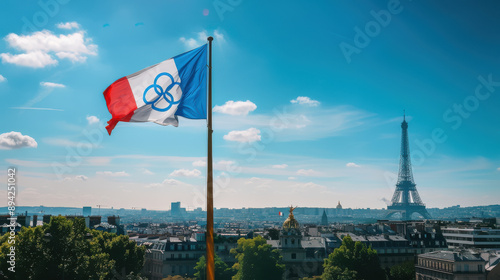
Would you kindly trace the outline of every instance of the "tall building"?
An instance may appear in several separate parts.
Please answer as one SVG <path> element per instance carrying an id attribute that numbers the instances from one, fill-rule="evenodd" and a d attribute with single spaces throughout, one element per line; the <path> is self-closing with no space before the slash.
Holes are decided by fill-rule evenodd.
<path id="1" fill-rule="evenodd" d="M 108 224 L 110 224 L 118 227 L 119 225 L 120 227 L 120 217 L 118 216 L 112 215 L 114 216 L 108 216 Z"/>
<path id="2" fill-rule="evenodd" d="M 181 203 L 179 202 L 172 202 L 171 205 L 171 216 L 175 216 L 175 217 L 180 215 Z"/>
<path id="3" fill-rule="evenodd" d="M 322 215 L 321 224 L 321 225 L 326 226 L 328 225 L 328 220 L 326 212 L 326 210 L 324 210 Z"/>
<path id="4" fill-rule="evenodd" d="M 429 220 L 430 216 L 425 207 L 425 205 L 422 201 L 417 191 L 412 172 L 408 134 L 408 124 L 404 118 L 404 119 L 401 125 L 402 129 L 401 146 L 398 180 L 396 186 L 396 188 L 391 201 L 391 205 L 388 205 L 387 210 L 386 219 L 396 213 L 400 213 L 403 220 L 411 220 L 412 213 L 417 213 Z"/>
<path id="5" fill-rule="evenodd" d="M 90 228 L 94 228 L 95 225 L 99 225 L 101 222 L 101 216 L 90 216 L 89 219 L 89 223 L 88 227 Z"/>
<path id="6" fill-rule="evenodd" d="M 442 232 L 448 244 L 449 248 L 474 248 L 487 249 L 500 248 L 500 229 L 482 228 L 466 228 L 446 227 L 442 228 Z"/>
<path id="7" fill-rule="evenodd" d="M 84 206 L 83 209 L 83 215 L 84 217 L 91 216 L 92 211 L 92 207 L 90 206 Z"/>

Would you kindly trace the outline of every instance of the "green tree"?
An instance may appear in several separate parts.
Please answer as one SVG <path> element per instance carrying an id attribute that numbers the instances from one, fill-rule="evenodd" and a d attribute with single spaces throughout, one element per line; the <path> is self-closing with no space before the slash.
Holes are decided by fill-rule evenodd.
<path id="1" fill-rule="evenodd" d="M 260 236 L 258 236 L 252 239 L 246 239 L 242 238 L 238 240 L 238 247 L 231 249 L 231 253 L 234 254 L 237 261 L 233 267 L 237 272 L 233 279 L 236 280 L 265 280 L 269 279 L 270 280 L 281 279 L 284 272 L 285 266 L 281 260 L 281 256 L 278 250 L 272 250 L 271 245 L 267 244 L 265 239 Z"/>
<path id="2" fill-rule="evenodd" d="M 333 279 L 331 280 L 341 279 L 345 280 L 349 279 L 364 280 L 385 280 L 386 276 L 384 271 L 379 264 L 379 259 L 376 251 L 371 248 L 367 248 L 363 243 L 353 241 L 350 236 L 345 236 L 341 246 L 328 256 L 324 263 L 324 272 L 321 279 L 328 280 Z"/>
<path id="3" fill-rule="evenodd" d="M 280 231 L 278 229 L 274 228 L 270 228 L 268 231 L 269 236 L 271 239 L 272 240 L 278 240 L 279 238 Z"/>
<path id="4" fill-rule="evenodd" d="M 330 266 L 326 268 L 325 269 L 321 277 L 322 280 L 357 280 L 357 272 L 355 271 L 350 270 L 346 267 L 343 271 L 340 267 L 336 266 Z"/>
<path id="5" fill-rule="evenodd" d="M 216 254 L 214 259 L 215 263 L 215 279 L 226 280 L 231 280 L 233 275 L 235 274 L 235 271 L 231 268 L 224 262 L 220 259 L 220 257 Z M 201 256 L 195 267 L 196 272 L 194 274 L 197 280 L 205 280 L 206 278 L 206 261 L 205 256 Z"/>
<path id="6" fill-rule="evenodd" d="M 64 217 L 59 216 L 52 218 L 50 223 L 43 226 L 33 227 L 23 227 L 14 240 L 16 262 L 15 274 L 7 270 L 10 266 L 7 262 L 11 244 L 7 243 L 9 232 L 0 239 L 0 271 L 10 279 L 30 279 L 34 280 L 51 279 L 129 279 L 141 279 L 138 275 L 143 266 L 145 254 L 145 248 L 137 245 L 126 236 L 120 236 L 86 228 L 84 220 L 80 219 L 69 220 Z"/>
<path id="7" fill-rule="evenodd" d="M 411 261 L 398 265 L 392 266 L 390 270 L 390 280 L 414 280 L 415 278 L 415 264 Z"/>

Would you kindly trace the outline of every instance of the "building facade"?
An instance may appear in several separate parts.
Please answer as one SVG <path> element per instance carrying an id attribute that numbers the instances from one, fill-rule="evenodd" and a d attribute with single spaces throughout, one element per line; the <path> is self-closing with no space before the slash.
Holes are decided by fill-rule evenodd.
<path id="1" fill-rule="evenodd" d="M 484 228 L 467 228 L 449 227 L 445 227 L 441 229 L 444 237 L 445 237 L 448 244 L 449 248 L 468 248 L 489 249 L 500 248 L 500 229 Z"/>
<path id="2" fill-rule="evenodd" d="M 485 268 L 486 262 L 479 253 L 475 253 L 471 251 L 462 250 L 460 251 L 439 251 L 431 252 L 419 255 L 416 266 L 416 280 L 487 280 Z"/>
<path id="3" fill-rule="evenodd" d="M 279 240 L 268 240 L 267 243 L 271 245 L 273 249 L 278 249 L 282 256 L 282 260 L 285 265 L 285 270 L 284 279 L 299 279 L 305 277 L 309 277 L 322 274 L 324 260 L 327 256 L 326 243 L 325 238 L 321 237 L 307 237 L 303 236 L 298 221 L 294 218 L 293 211 L 296 208 L 290 207 L 290 212 L 289 216 L 285 221 L 280 232 Z"/>

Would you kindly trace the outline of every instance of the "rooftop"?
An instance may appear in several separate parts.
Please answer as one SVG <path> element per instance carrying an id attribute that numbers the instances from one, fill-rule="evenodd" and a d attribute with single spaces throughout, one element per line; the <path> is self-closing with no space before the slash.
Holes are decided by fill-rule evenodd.
<path id="1" fill-rule="evenodd" d="M 456 262 L 482 261 L 484 261 L 484 259 L 479 254 L 466 250 L 468 251 L 436 251 L 423 254 L 419 255 L 419 257 L 430 258 L 434 259 L 451 261 Z"/>

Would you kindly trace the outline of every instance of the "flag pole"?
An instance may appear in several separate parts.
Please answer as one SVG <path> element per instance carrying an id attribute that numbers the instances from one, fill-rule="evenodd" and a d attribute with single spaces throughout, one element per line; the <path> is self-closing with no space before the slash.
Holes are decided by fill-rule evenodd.
<path id="1" fill-rule="evenodd" d="M 207 38 L 209 45 L 209 53 L 208 76 L 208 101 L 207 116 L 208 138 L 207 161 L 207 223 L 206 228 L 207 232 L 206 237 L 206 280 L 215 280 L 214 247 L 214 235 L 213 226 L 214 222 L 213 213 L 213 170 L 212 147 L 212 132 L 213 134 L 212 125 L 212 42 L 213 38 L 211 36 Z"/>

